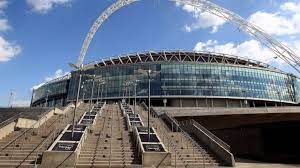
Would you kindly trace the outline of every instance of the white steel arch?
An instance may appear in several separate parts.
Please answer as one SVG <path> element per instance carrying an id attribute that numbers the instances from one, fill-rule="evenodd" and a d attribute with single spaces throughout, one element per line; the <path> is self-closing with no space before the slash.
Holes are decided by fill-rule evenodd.
<path id="1" fill-rule="evenodd" d="M 220 17 L 232 23 L 240 29 L 242 30 L 259 41 L 264 45 L 270 49 L 275 55 L 283 60 L 292 67 L 300 74 L 300 58 L 289 48 L 269 35 L 260 28 L 244 19 L 240 16 L 231 11 L 217 5 L 207 0 L 169 0 L 176 2 L 193 6 L 195 9 L 205 11 Z M 132 3 L 139 1 L 140 0 L 118 0 L 109 7 L 103 12 L 101 14 L 94 23 L 91 28 L 85 39 L 80 52 L 77 62 L 77 66 L 81 66 L 83 63 L 86 54 L 90 44 L 95 34 L 99 28 L 104 22 L 111 15 L 118 10 Z"/>

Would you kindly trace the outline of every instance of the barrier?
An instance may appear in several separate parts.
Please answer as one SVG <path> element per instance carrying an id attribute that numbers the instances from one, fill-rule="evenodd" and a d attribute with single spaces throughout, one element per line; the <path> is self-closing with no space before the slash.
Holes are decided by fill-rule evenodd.
<path id="1" fill-rule="evenodd" d="M 87 131 L 92 130 L 98 116 L 99 114 L 101 117 L 102 110 L 106 103 L 96 104 L 91 110 L 84 113 L 78 123 L 79 124 L 74 126 L 74 133 L 72 138 L 73 125 L 68 124 L 62 132 L 56 139 L 49 149 L 43 153 L 43 158 L 41 167 L 74 167 L 79 156 L 82 147 L 87 136 Z"/>
<path id="2" fill-rule="evenodd" d="M 142 161 L 143 167 L 160 167 L 171 166 L 171 153 L 166 150 L 166 148 L 160 139 L 155 130 L 152 126 L 150 129 L 150 137 L 148 134 L 148 127 L 134 127 L 134 137 L 136 138 L 136 142 L 138 147 L 138 152 L 142 154 Z"/>
<path id="3" fill-rule="evenodd" d="M 145 127 L 139 114 L 135 114 L 129 105 L 128 105 L 124 102 L 120 102 L 122 103 L 119 103 L 124 117 L 126 117 L 127 125 L 129 130 L 133 132 L 133 134 L 136 144 L 138 148 L 138 152 L 142 155 L 142 161 L 143 167 L 160 167 L 171 166 L 171 153 L 167 150 L 153 127 L 150 128 L 150 134 L 148 134 L 148 127 Z"/>

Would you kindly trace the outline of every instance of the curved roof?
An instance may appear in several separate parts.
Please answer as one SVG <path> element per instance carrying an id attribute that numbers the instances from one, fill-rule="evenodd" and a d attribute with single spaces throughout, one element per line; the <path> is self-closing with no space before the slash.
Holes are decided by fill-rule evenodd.
<path id="1" fill-rule="evenodd" d="M 139 63 L 158 62 L 187 62 L 208 63 L 218 63 L 235 65 L 239 65 L 252 67 L 265 68 L 273 70 L 284 73 L 284 72 L 268 64 L 250 59 L 236 56 L 232 55 L 219 53 L 199 51 L 187 51 L 173 50 L 175 51 L 169 50 L 164 50 L 162 51 L 150 51 L 140 52 L 128 54 L 122 54 L 118 56 L 113 57 L 103 58 L 97 61 L 91 62 L 85 65 L 83 69 L 88 69 L 96 67 L 116 65 L 125 64 L 135 64 Z"/>

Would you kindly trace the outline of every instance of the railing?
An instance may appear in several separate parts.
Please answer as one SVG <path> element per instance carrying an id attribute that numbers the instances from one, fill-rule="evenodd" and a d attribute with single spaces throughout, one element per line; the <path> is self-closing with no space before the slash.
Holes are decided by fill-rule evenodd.
<path id="1" fill-rule="evenodd" d="M 162 114 L 157 113 L 157 111 L 155 111 L 153 107 L 150 107 L 150 111 L 152 116 L 154 117 L 158 117 Z M 148 110 L 148 106 L 144 103 L 146 102 L 142 102 L 141 105 L 144 109 L 145 110 L 149 111 Z"/>
<path id="2" fill-rule="evenodd" d="M 158 129 L 163 142 L 167 145 L 168 151 L 170 151 L 170 146 L 173 150 L 175 155 L 174 159 L 175 167 L 177 167 L 177 159 L 176 154 L 178 157 L 182 157 L 181 156 L 179 152 L 176 147 L 176 146 L 172 141 L 171 139 L 167 134 L 166 130 L 164 130 L 154 122 L 153 118 L 155 117 L 153 115 L 152 118 L 150 120 L 151 124 L 156 127 L 157 131 Z M 185 166 L 189 166 L 187 164 L 187 162 Z M 168 141 L 167 142 L 167 143 L 164 142 Z M 146 108 L 147 110 L 147 105 Z"/>
<path id="3" fill-rule="evenodd" d="M 192 144 L 197 145 L 195 146 L 199 149 L 202 149 L 200 145 L 186 132 L 182 129 L 180 125 L 175 118 L 174 118 L 170 115 L 168 115 L 170 114 L 166 112 L 162 115 L 164 115 L 164 118 L 165 116 L 170 123 L 171 121 L 172 127 L 172 132 L 174 127 L 172 126 L 175 125 L 176 125 L 176 131 L 179 131 L 180 129 L 181 134 L 183 134 L 185 138 L 189 140 Z M 205 167 L 205 165 L 204 161 L 206 158 L 204 154 L 203 154 L 201 150 L 200 152 L 203 158 L 203 167 Z M 194 147 L 193 149 L 193 155 L 194 153 Z"/>
<path id="4" fill-rule="evenodd" d="M 97 139 L 96 144 L 94 150 L 92 161 L 92 167 L 94 167 L 95 161 L 96 163 L 97 151 L 101 137 L 103 137 L 105 133 L 104 131 L 106 122 L 107 122 L 107 120 L 109 113 L 107 112 L 106 112 L 104 117 L 103 115 L 103 118 L 102 127 L 101 127 L 97 136 Z"/>
<path id="5" fill-rule="evenodd" d="M 226 143 L 211 132 L 204 127 L 199 123 L 192 119 L 189 121 L 195 126 L 206 134 L 211 139 L 215 141 L 219 144 L 226 149 L 230 151 L 230 146 Z"/>
<path id="6" fill-rule="evenodd" d="M 176 119 L 175 119 L 167 113 L 164 113 L 163 115 L 162 113 L 161 117 L 166 117 L 171 124 L 176 126 L 176 131 L 180 131 L 181 133 L 193 146 L 192 151 L 193 149 L 193 156 L 195 153 L 194 148 L 195 146 L 198 150 L 199 149 L 200 154 L 202 157 L 202 165 L 204 168 L 206 167 L 205 162 L 206 159 L 210 159 L 212 163 L 212 160 L 209 158 L 207 158 L 201 149 L 202 149 L 200 145 L 189 135 L 183 130 L 179 124 Z M 161 134 L 163 139 L 163 142 L 167 141 L 168 149 L 168 151 L 170 146 L 171 146 L 175 152 L 175 154 L 179 155 L 180 158 L 181 156 L 175 145 L 172 141 L 172 137 L 168 136 L 166 130 L 162 130 L 161 127 L 161 125 L 158 126 L 153 120 L 156 114 L 156 117 L 160 116 L 153 108 L 151 108 L 151 113 L 155 115 L 152 115 L 151 124 L 155 125 L 160 131 Z M 140 105 L 146 110 L 149 108 L 147 106 L 144 102 Z M 189 166 L 189 163 L 185 163 L 185 162 L 183 159 L 183 161 L 185 164 L 185 168 Z M 177 161 L 175 155 L 175 168 L 176 166 Z M 174 127 L 172 125 L 172 132 Z M 187 145 L 188 147 L 188 144 Z"/>
<path id="7" fill-rule="evenodd" d="M 111 167 L 111 163 L 112 155 L 111 157 L 112 153 L 112 145 L 113 131 L 113 124 L 111 124 L 110 127 L 111 127 L 110 132 L 110 147 L 109 162 L 109 168 Z M 113 112 L 115 111 L 111 111 L 111 122 L 114 122 L 114 115 Z"/>
<path id="8" fill-rule="evenodd" d="M 47 138 L 46 138 L 39 143 L 36 148 L 33 149 L 23 160 L 17 167 L 23 166 L 22 165 L 30 155 L 36 151 L 35 158 L 35 160 L 34 165 L 37 166 L 39 157 L 39 153 L 40 154 L 52 144 L 55 140 L 55 139 L 63 129 L 65 125 L 71 121 L 70 118 L 71 114 L 69 114 L 65 116 L 62 116 L 56 119 L 56 120 L 52 122 L 50 126 L 51 126 L 55 123 L 57 123 L 54 128 L 47 136 Z M 36 129 L 40 129 L 40 126 L 39 128 Z M 45 126 L 45 123 L 44 124 Z M 44 128 L 45 130 L 45 127 Z"/>
<path id="9" fill-rule="evenodd" d="M 1 128 L 9 124 L 19 118 L 19 116 L 23 113 L 19 113 L 11 117 L 0 123 L 0 128 Z"/>
<path id="10" fill-rule="evenodd" d="M 9 142 L 0 149 L 0 153 L 1 152 L 5 149 L 10 145 L 16 141 L 24 135 L 26 136 L 26 133 L 30 131 L 33 131 L 35 126 L 40 123 L 38 122 L 34 122 L 36 123 L 32 124 L 30 128 L 25 130 L 19 135 L 11 141 Z M 40 119 L 39 120 L 43 119 L 48 113 L 46 113 L 51 111 L 47 111 L 47 112 L 42 113 L 42 115 Z"/>
<path id="11" fill-rule="evenodd" d="M 166 112 L 165 113 L 161 115 L 161 118 L 167 123 L 165 124 L 169 124 L 171 127 L 172 132 L 177 132 L 181 131 L 180 125 L 179 124 L 176 119 L 175 119 L 172 117 Z M 175 130 L 174 128 L 175 126 Z"/>
<path id="12" fill-rule="evenodd" d="M 187 132 L 196 136 L 201 142 L 206 144 L 214 154 L 218 156 L 227 166 L 234 166 L 235 164 L 234 156 L 233 155 L 230 151 L 230 146 L 215 136 L 211 136 L 214 135 L 198 123 L 197 122 L 193 120 L 184 120 L 186 121 L 182 121 L 181 123 Z"/>
<path id="13" fill-rule="evenodd" d="M 207 115 L 229 114 L 260 114 L 281 113 L 299 113 L 300 107 L 296 106 L 281 106 L 283 107 L 277 106 L 279 107 L 242 107 L 244 108 L 238 107 L 216 107 L 212 108 L 208 107 L 161 107 L 155 107 L 155 109 L 159 112 L 168 111 L 174 116 L 185 116 L 189 115 L 190 116 Z"/>
<path id="14" fill-rule="evenodd" d="M 47 148 L 51 145 L 57 136 L 62 130 L 62 126 L 60 125 L 67 125 L 67 123 L 71 122 L 70 116 L 73 115 L 69 112 L 73 110 L 68 110 L 68 112 L 64 115 L 59 117 L 53 121 L 50 125 L 51 126 L 56 123 L 55 128 L 48 134 L 44 140 L 43 140 L 26 156 L 24 158 L 19 164 L 17 167 L 20 167 L 25 162 L 28 157 L 34 153 L 36 153 L 34 163 L 35 167 L 38 163 L 39 155 L 40 154 Z M 13 148 L 11 152 L 11 157 L 13 157 L 15 150 L 16 142 L 22 138 L 23 136 L 25 141 L 27 138 L 27 134 L 33 135 L 36 134 L 35 130 L 35 126 L 40 123 L 39 121 L 41 120 L 45 118 L 50 111 L 51 110 L 48 111 L 41 114 L 42 116 L 40 117 L 38 122 L 33 123 L 30 128 L 25 130 L 12 140 L 0 149 L 0 153 L 13 144 Z M 45 121 L 42 125 L 44 126 L 43 130 L 47 129 L 44 127 L 47 125 L 45 125 L 47 121 Z M 42 129 L 39 124 L 39 128 L 38 126 L 37 130 Z"/>

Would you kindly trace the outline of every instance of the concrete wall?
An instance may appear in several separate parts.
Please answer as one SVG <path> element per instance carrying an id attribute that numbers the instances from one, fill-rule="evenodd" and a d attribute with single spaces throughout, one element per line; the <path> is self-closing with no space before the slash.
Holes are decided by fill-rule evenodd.
<path id="1" fill-rule="evenodd" d="M 235 160 L 233 154 L 227 148 L 226 149 L 227 145 L 223 147 L 219 141 L 218 140 L 220 139 L 215 139 L 208 134 L 208 130 L 204 130 L 204 127 L 203 130 L 201 125 L 201 127 L 197 127 L 197 125 L 192 122 L 187 122 L 187 123 L 183 125 L 184 129 L 190 134 L 193 135 L 203 143 L 220 159 L 224 162 L 224 165 L 229 166 L 235 166 Z"/>
<path id="2" fill-rule="evenodd" d="M 58 109 L 56 108 L 52 110 L 45 115 L 37 121 L 37 120 L 30 119 L 24 118 L 19 118 L 16 125 L 17 128 L 37 128 L 53 116 L 56 109 L 58 112 Z"/>
<path id="3" fill-rule="evenodd" d="M 168 99 L 169 105 L 173 107 L 239 107 L 243 106 L 243 101 L 239 100 L 221 99 L 201 98 L 195 99 L 197 98 L 184 98 L 180 99 Z"/>
<path id="4" fill-rule="evenodd" d="M 5 126 L 0 129 L 0 140 L 4 137 L 8 135 L 9 134 L 14 131 L 14 128 L 16 124 L 16 122 L 11 122 L 11 123 Z"/>
<path id="5" fill-rule="evenodd" d="M 234 153 L 235 154 L 247 156 L 245 155 L 253 155 L 257 157 L 263 157 L 264 155 L 263 135 L 260 128 L 250 127 L 243 127 L 245 128 L 240 128 L 228 129 L 212 131 L 212 132 L 226 142 L 231 146 L 231 149 Z"/>

